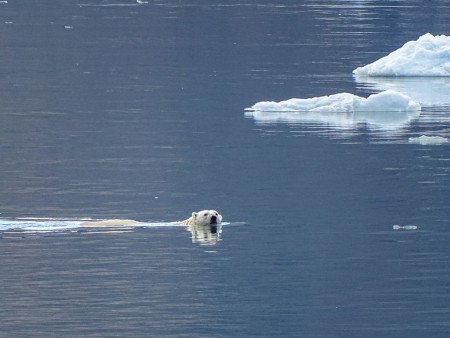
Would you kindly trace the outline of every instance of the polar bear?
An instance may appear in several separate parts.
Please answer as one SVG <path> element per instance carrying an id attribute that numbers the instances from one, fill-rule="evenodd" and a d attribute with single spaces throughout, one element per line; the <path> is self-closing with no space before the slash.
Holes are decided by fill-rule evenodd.
<path id="1" fill-rule="evenodd" d="M 204 210 L 197 212 L 193 212 L 191 217 L 185 220 L 177 222 L 173 223 L 175 224 L 194 225 L 197 226 L 216 225 L 220 225 L 222 221 L 222 216 L 215 210 Z"/>
<path id="2" fill-rule="evenodd" d="M 199 226 L 214 225 L 220 225 L 222 220 L 222 216 L 218 212 L 214 210 L 204 210 L 197 212 L 193 212 L 191 217 L 183 221 L 173 222 L 171 224 L 179 224 Z M 111 219 L 107 220 L 98 220 L 86 221 L 80 224 L 81 227 L 107 227 L 130 226 L 136 225 L 138 226 L 141 222 L 135 220 L 127 219 Z"/>
<path id="3" fill-rule="evenodd" d="M 193 212 L 191 217 L 183 221 L 178 222 L 174 222 L 174 224 L 178 224 L 187 225 L 186 230 L 192 234 L 192 242 L 197 243 L 203 245 L 213 245 L 220 241 L 222 231 L 221 224 L 222 220 L 222 216 L 215 210 L 203 210 L 198 212 Z"/>

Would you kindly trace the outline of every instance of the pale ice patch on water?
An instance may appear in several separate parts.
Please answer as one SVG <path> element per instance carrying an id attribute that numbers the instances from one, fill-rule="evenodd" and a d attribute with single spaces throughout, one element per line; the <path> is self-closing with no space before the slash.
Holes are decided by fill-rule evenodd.
<path id="1" fill-rule="evenodd" d="M 417 230 L 418 228 L 418 226 L 414 225 L 393 225 L 393 230 Z"/>
<path id="2" fill-rule="evenodd" d="M 443 144 L 448 142 L 448 139 L 444 137 L 440 136 L 431 136 L 423 135 L 419 137 L 411 137 L 408 139 L 409 143 L 415 143 L 423 145 L 438 145 Z"/>
<path id="3" fill-rule="evenodd" d="M 419 104 L 400 92 L 389 90 L 380 93 L 374 94 L 366 98 L 348 93 L 344 93 L 304 99 L 296 98 L 278 102 L 268 101 L 259 102 L 246 109 L 246 117 L 252 118 L 259 123 L 275 123 L 279 122 L 294 123 L 322 123 L 340 129 L 353 129 L 363 123 L 375 126 L 379 129 L 393 130 L 403 127 L 419 117 L 421 108 Z"/>
<path id="4" fill-rule="evenodd" d="M 372 63 L 365 66 L 356 68 L 353 72 L 356 76 L 424 76 L 428 77 L 439 76 L 450 76 L 450 37 L 445 35 L 434 36 L 429 33 L 422 35 L 417 41 L 410 41 L 406 43 L 400 48 Z"/>

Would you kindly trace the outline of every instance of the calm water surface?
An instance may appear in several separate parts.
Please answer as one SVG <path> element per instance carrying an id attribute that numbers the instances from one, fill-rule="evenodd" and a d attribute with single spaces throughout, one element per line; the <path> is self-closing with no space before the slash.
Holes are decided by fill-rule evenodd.
<path id="1" fill-rule="evenodd" d="M 163 222 L 187 218 L 193 210 L 217 208 L 229 224 L 224 225 L 218 241 L 207 245 L 181 227 L 150 227 L 121 232 L 64 230 L 48 232 L 0 231 L 0 337 L 59 336 L 126 337 L 448 337 L 450 333 L 450 180 L 450 146 L 410 144 L 407 139 L 425 134 L 450 137 L 450 81 L 445 79 L 379 79 L 364 82 L 352 77 L 352 70 L 375 60 L 426 33 L 449 34 L 450 8 L 446 1 L 241 1 L 108 1 L 10 1 L 0 1 L 0 218 L 35 217 L 78 218 L 83 217 L 130 218 L 151 222 Z M 348 116 L 286 120 L 275 116 L 262 120 L 246 117 L 243 110 L 258 101 L 313 97 L 348 92 L 365 96 L 388 88 L 404 91 L 424 106 L 419 116 L 361 116 L 356 121 Z M 393 225 L 414 226 L 415 230 L 394 230 Z"/>

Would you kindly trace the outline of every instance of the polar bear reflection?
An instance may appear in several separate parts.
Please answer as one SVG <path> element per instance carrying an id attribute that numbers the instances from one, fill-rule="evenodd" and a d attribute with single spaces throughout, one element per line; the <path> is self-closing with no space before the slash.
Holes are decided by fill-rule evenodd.
<path id="1" fill-rule="evenodd" d="M 222 230 L 222 226 L 220 225 L 190 225 L 185 229 L 190 232 L 191 232 L 192 236 L 192 243 L 195 243 L 203 245 L 214 245 L 218 243 L 221 239 Z"/>

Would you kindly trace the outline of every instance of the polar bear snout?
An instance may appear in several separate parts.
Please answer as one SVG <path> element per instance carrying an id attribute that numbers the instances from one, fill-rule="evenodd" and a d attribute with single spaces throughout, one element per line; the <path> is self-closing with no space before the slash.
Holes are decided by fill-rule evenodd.
<path id="1" fill-rule="evenodd" d="M 198 225 L 216 225 L 221 224 L 222 218 L 222 217 L 217 211 L 213 210 L 204 210 L 194 214 L 196 215 L 194 216 L 195 220 L 195 224 Z"/>

